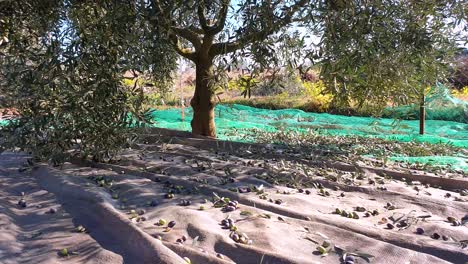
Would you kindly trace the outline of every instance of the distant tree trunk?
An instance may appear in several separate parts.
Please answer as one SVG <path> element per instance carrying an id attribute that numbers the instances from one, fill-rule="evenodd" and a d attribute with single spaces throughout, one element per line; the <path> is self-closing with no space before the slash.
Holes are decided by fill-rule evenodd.
<path id="1" fill-rule="evenodd" d="M 196 83 L 194 95 L 191 101 L 191 105 L 193 109 L 193 118 L 191 122 L 192 132 L 195 135 L 199 135 L 216 138 L 216 132 L 214 119 L 215 115 L 214 112 L 215 102 L 213 92 L 211 88 L 209 79 L 213 65 L 213 58 L 208 55 L 204 55 L 198 54 L 198 57 L 195 62 L 196 66 Z"/>

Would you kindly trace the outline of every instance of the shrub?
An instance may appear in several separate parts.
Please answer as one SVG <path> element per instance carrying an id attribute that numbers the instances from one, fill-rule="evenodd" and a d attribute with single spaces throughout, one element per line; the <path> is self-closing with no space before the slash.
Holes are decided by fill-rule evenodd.
<path id="1" fill-rule="evenodd" d="M 273 77 L 267 77 L 263 79 L 257 84 L 252 92 L 253 95 L 260 96 L 268 96 L 277 95 L 286 92 L 290 95 L 299 95 L 303 88 L 301 79 L 296 75 L 283 74 Z"/>
<path id="2" fill-rule="evenodd" d="M 303 83 L 303 88 L 302 92 L 303 96 L 307 98 L 308 102 L 305 107 L 310 109 L 314 111 L 323 112 L 328 110 L 333 99 L 333 95 L 325 91 L 326 88 L 325 85 L 322 81 L 315 82 L 305 81 Z"/>

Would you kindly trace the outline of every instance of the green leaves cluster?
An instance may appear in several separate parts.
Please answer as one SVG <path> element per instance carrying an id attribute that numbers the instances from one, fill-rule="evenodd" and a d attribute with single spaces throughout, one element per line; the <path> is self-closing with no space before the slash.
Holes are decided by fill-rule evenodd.
<path id="1" fill-rule="evenodd" d="M 329 5 L 324 5 L 325 13 L 320 14 L 323 33 L 316 58 L 322 65 L 321 75 L 326 82 L 327 86 L 336 96 L 336 103 L 347 105 L 353 100 L 360 105 L 370 102 L 385 105 L 390 101 L 405 104 L 419 102 L 427 87 L 433 85 L 438 81 L 445 81 L 448 67 L 452 57 L 455 46 L 456 35 L 453 29 L 456 25 L 462 26 L 467 21 L 461 14 L 466 13 L 466 5 L 463 7 L 463 1 L 406 1 L 380 0 L 375 1 L 359 0 L 352 1 L 329 1 Z M 342 3 L 339 5 L 331 5 L 338 2 Z"/>
<path id="2" fill-rule="evenodd" d="M 168 52 L 161 56 L 162 51 L 167 52 L 164 41 L 158 41 L 157 36 L 151 32 L 135 10 L 139 7 L 128 2 L 117 3 L 109 1 L 103 1 L 97 4 L 92 1 L 48 1 L 49 8 L 44 7 L 36 1 L 25 1 L 21 4 L 14 2 L 3 4 L 0 10 L 8 20 L 3 27 L 10 41 L 0 47 L 1 56 L 0 65 L 2 104 L 0 108 L 14 108 L 19 112 L 20 116 L 1 129 L 2 148 L 18 148 L 30 151 L 38 158 L 48 158 L 54 163 L 63 162 L 68 156 L 70 149 L 84 157 L 91 157 L 96 160 L 108 160 L 114 157 L 117 152 L 129 144 L 133 136 L 129 129 L 133 126 L 148 122 L 148 109 L 141 109 L 144 102 L 142 86 L 126 87 L 122 81 L 124 72 L 131 69 L 153 76 L 162 83 L 170 81 L 169 76 L 175 65 L 174 54 Z"/>

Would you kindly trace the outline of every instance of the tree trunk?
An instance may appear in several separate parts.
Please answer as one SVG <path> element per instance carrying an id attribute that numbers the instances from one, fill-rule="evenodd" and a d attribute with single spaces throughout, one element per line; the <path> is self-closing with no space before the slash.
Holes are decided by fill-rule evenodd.
<path id="1" fill-rule="evenodd" d="M 214 112 L 215 102 L 213 92 L 210 86 L 209 79 L 213 64 L 213 60 L 207 55 L 205 56 L 199 56 L 196 61 L 196 83 L 195 92 L 191 102 L 194 114 L 191 122 L 192 134 L 216 138 L 216 132 L 214 119 L 215 115 Z"/>

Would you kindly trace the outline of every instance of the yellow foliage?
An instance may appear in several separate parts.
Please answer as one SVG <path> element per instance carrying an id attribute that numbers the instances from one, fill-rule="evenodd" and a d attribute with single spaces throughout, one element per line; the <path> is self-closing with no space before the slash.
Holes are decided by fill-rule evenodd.
<path id="1" fill-rule="evenodd" d="M 314 101 L 319 104 L 324 108 L 328 108 L 333 98 L 332 94 L 326 92 L 326 88 L 324 83 L 323 82 L 323 81 L 314 82 L 304 81 L 303 84 L 304 89 L 303 92 L 303 96 L 309 99 Z"/>
<path id="2" fill-rule="evenodd" d="M 461 99 L 462 99 L 466 100 L 468 97 L 468 86 L 463 87 L 461 90 L 452 90 L 452 95 Z"/>
<path id="3" fill-rule="evenodd" d="M 228 82 L 227 90 L 232 91 L 244 91 L 247 89 L 249 89 L 254 87 L 260 82 L 255 78 L 253 78 L 247 75 L 245 75 L 237 78 Z"/>
<path id="4" fill-rule="evenodd" d="M 138 83 L 138 85 L 143 85 L 143 84 L 145 80 L 141 78 L 136 78 L 132 79 L 124 78 L 122 82 L 125 86 L 130 87 L 132 87 L 136 84 L 134 83 Z"/>
<path id="5" fill-rule="evenodd" d="M 290 97 L 289 93 L 286 91 L 282 92 L 281 93 L 276 95 L 275 98 L 276 99 L 281 101 L 289 99 Z"/>
<path id="6" fill-rule="evenodd" d="M 460 97 L 468 97 L 468 86 L 463 87 L 461 90 L 452 90 L 452 94 L 455 96 Z"/>

